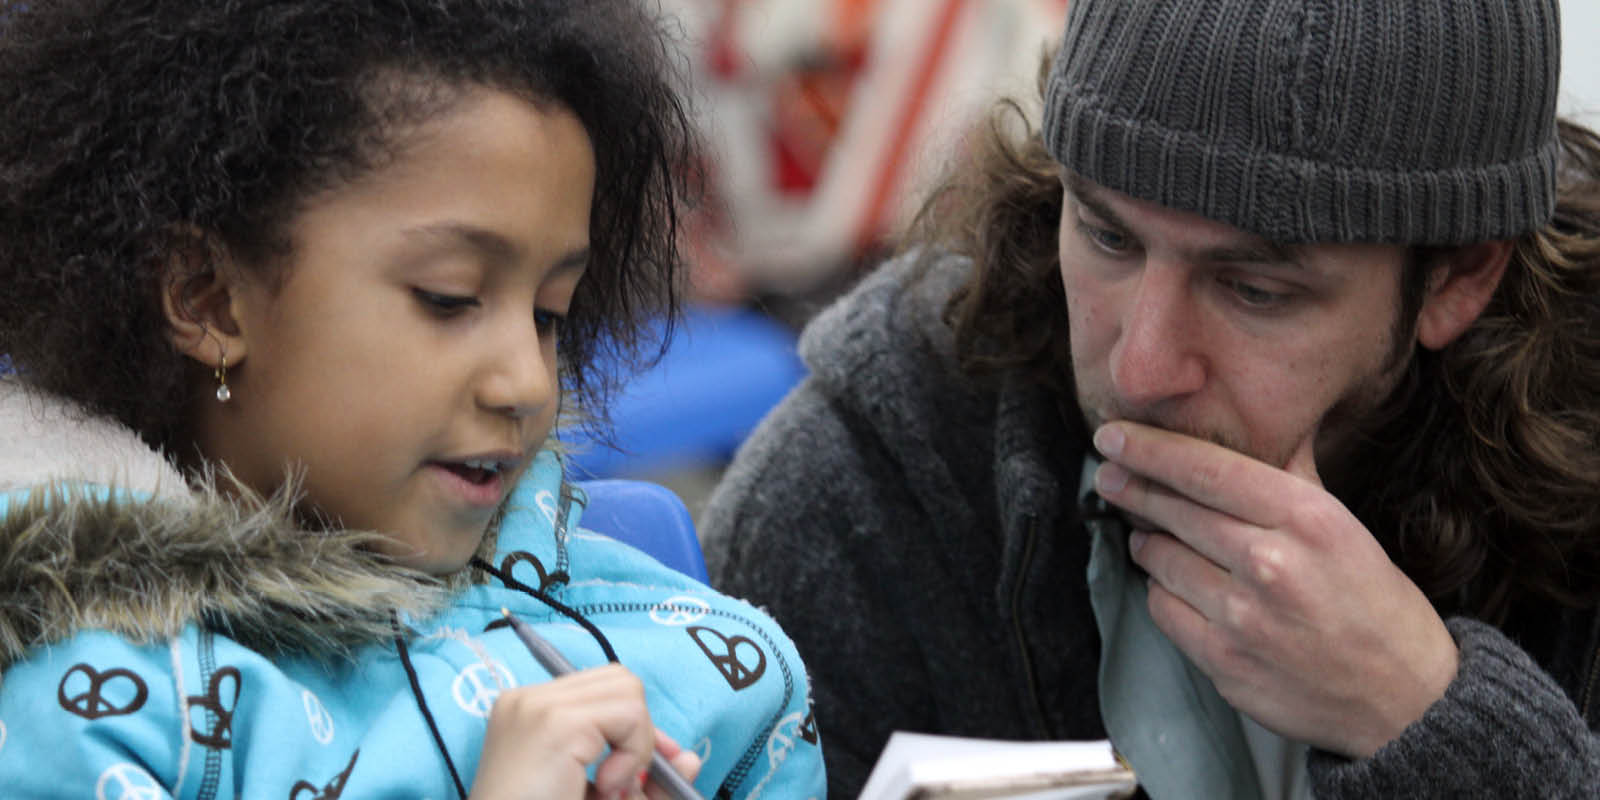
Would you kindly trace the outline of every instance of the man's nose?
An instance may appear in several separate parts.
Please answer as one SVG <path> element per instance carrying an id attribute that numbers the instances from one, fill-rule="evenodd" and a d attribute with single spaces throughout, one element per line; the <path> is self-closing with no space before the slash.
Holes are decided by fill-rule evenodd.
<path id="1" fill-rule="evenodd" d="M 1131 298 L 1123 313 L 1119 337 L 1111 353 L 1110 374 L 1113 387 L 1121 401 L 1130 408 L 1141 408 L 1197 392 L 1204 385 L 1208 367 L 1204 350 L 1205 340 L 1187 270 L 1163 264 L 1148 264 L 1141 272 Z"/>

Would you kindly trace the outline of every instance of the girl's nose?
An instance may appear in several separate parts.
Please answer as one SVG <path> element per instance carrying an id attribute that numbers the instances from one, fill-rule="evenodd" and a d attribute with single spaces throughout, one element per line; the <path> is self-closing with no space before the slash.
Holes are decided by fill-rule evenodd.
<path id="1" fill-rule="evenodd" d="M 1141 272 L 1138 285 L 1122 312 L 1120 333 L 1110 355 L 1110 378 L 1118 397 L 1128 408 L 1144 408 L 1197 392 L 1205 384 L 1207 367 L 1203 349 L 1205 339 L 1199 325 L 1186 270 L 1149 263 Z"/>
<path id="2" fill-rule="evenodd" d="M 545 343 L 533 325 L 529 324 L 499 337 L 486 357 L 488 366 L 480 379 L 476 397 L 481 407 L 516 418 L 536 415 L 546 410 L 555 397 L 557 380 L 553 358 L 547 356 Z"/>

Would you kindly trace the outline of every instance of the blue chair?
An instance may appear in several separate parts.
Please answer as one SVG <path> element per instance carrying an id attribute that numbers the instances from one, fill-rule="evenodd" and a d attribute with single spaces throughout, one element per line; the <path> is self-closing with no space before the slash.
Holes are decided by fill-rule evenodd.
<path id="1" fill-rule="evenodd" d="M 709 583 L 708 572 L 690 513 L 680 498 L 666 487 L 645 481 L 618 479 L 577 481 L 574 486 L 589 498 L 579 526 L 612 537 L 645 552 L 667 566 L 705 583 Z"/>
<path id="2" fill-rule="evenodd" d="M 689 307 L 662 359 L 638 375 L 603 357 L 595 365 L 596 372 L 624 379 L 623 385 L 610 407 L 614 447 L 596 442 L 582 430 L 560 431 L 560 438 L 569 444 L 568 459 L 571 474 L 580 479 L 639 478 L 685 468 L 725 464 L 750 431 L 805 376 L 805 368 L 795 352 L 795 334 L 773 319 L 751 310 Z M 658 322 L 649 341 L 659 342 L 664 331 Z"/>

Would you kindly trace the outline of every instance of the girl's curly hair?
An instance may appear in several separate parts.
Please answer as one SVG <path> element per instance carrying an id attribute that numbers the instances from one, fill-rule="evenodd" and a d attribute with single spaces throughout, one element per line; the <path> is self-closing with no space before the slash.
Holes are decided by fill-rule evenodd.
<path id="1" fill-rule="evenodd" d="M 647 320 L 678 312 L 680 206 L 694 178 L 695 135 L 677 84 L 671 27 L 633 0 L 0 0 L 0 228 L 0 347 L 32 383 L 128 424 L 153 445 L 173 449 L 188 415 L 187 362 L 168 341 L 160 303 L 161 273 L 178 247 L 205 260 L 222 254 L 272 277 L 292 253 L 286 226 L 308 197 L 384 164 L 408 130 L 451 107 L 470 86 L 485 86 L 571 109 L 591 139 L 596 160 L 589 266 L 560 335 L 563 387 L 596 423 L 613 382 L 590 366 L 602 351 L 631 362 L 648 349 Z"/>
<path id="2" fill-rule="evenodd" d="M 1395 393 L 1365 424 L 1366 443 L 1354 468 L 1339 470 L 1344 481 L 1330 487 L 1377 536 L 1395 561 L 1439 606 L 1500 622 L 1528 603 L 1580 606 L 1600 602 L 1600 134 L 1562 120 L 1558 126 L 1562 156 L 1554 221 L 1518 239 L 1503 280 L 1488 308 L 1460 338 L 1438 353 L 1417 348 Z M 962 367 L 976 376 L 1017 369 L 1058 394 L 1063 408 L 1075 409 L 1068 323 L 1057 248 L 1063 197 L 1061 171 L 1017 102 L 999 104 L 964 162 L 958 163 L 923 206 L 903 246 L 931 260 L 953 252 L 970 260 L 972 271 L 944 308 Z M 1429 267 L 1445 248 L 1418 246 L 1401 277 L 1401 318 L 1414 320 L 1422 302 Z"/>

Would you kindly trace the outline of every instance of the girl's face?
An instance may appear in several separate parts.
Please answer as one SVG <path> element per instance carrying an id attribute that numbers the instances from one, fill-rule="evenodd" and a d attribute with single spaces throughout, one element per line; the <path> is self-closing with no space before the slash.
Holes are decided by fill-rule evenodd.
<path id="1" fill-rule="evenodd" d="M 508 93 L 475 88 L 449 113 L 422 126 L 391 161 L 354 182 L 316 196 L 289 226 L 295 253 L 279 287 L 246 278 L 229 300 L 238 331 L 228 352 L 230 403 L 205 402 L 199 433 L 200 449 L 260 492 L 280 486 L 287 468 L 303 468 L 305 503 L 335 525 L 384 532 L 398 561 L 438 575 L 457 570 L 474 554 L 496 510 L 551 429 L 558 402 L 556 335 L 586 265 L 595 166 L 590 141 L 576 116 L 556 106 L 537 107 Z"/>

